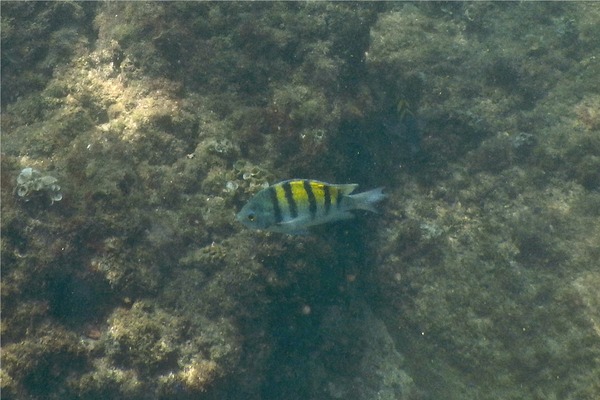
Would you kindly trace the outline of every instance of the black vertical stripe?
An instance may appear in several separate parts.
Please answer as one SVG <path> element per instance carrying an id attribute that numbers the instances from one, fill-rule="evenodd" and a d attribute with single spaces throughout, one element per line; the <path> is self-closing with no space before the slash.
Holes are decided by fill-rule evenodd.
<path id="1" fill-rule="evenodd" d="M 342 199 L 343 195 L 340 189 L 338 189 L 340 188 L 336 189 L 336 196 L 337 194 L 336 201 L 336 207 L 339 209 L 341 207 Z"/>
<path id="2" fill-rule="evenodd" d="M 282 222 L 282 217 L 281 210 L 278 199 L 277 198 L 277 194 L 275 188 L 271 186 L 268 189 L 271 201 L 273 205 L 275 219 L 275 223 L 279 224 L 280 223 Z"/>
<path id="3" fill-rule="evenodd" d="M 309 210 L 311 214 L 311 218 L 313 219 L 316 217 L 317 205 L 315 196 L 313 192 L 312 187 L 309 181 L 304 179 L 303 184 L 304 188 L 307 194 L 308 199 L 309 203 Z"/>
<path id="4" fill-rule="evenodd" d="M 298 216 L 297 207 L 295 200 L 293 196 L 292 190 L 290 182 L 285 182 L 282 186 L 284 190 L 286 199 L 288 203 L 289 210 L 291 218 L 295 218 Z"/>
<path id="5" fill-rule="evenodd" d="M 328 185 L 324 185 L 323 187 L 324 195 L 324 204 L 325 214 L 328 214 L 331 206 L 331 197 L 330 190 Z"/>

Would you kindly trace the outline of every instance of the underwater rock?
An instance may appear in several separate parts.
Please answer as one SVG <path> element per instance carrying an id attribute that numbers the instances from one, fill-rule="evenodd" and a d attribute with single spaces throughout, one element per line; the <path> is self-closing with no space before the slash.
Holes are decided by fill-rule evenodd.
<path id="1" fill-rule="evenodd" d="M 393 338 L 383 321 L 377 317 L 366 303 L 356 302 L 348 309 L 337 306 L 329 307 L 325 313 L 320 327 L 322 342 L 310 370 L 316 371 L 311 377 L 316 381 L 313 385 L 322 387 L 327 399 L 394 399 L 399 400 L 416 398 L 417 389 L 412 378 L 405 370 L 406 360 L 397 348 Z"/>

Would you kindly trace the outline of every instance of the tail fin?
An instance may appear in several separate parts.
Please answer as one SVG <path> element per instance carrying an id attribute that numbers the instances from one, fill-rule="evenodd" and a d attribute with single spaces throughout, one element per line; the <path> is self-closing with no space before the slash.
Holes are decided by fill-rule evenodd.
<path id="1" fill-rule="evenodd" d="M 347 196 L 351 201 L 350 205 L 350 209 L 358 209 L 365 210 L 377 213 L 377 209 L 375 208 L 375 204 L 381 201 L 387 197 L 387 195 L 383 193 L 383 187 L 378 188 L 374 189 L 368 191 Z"/>

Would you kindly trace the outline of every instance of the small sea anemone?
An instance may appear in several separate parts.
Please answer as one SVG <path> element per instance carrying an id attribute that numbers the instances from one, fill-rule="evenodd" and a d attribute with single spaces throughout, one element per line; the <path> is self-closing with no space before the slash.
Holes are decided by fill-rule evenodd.
<path id="1" fill-rule="evenodd" d="M 32 196 L 41 195 L 47 195 L 50 199 L 52 203 L 62 200 L 62 194 L 60 191 L 61 187 L 57 184 L 58 180 L 54 177 L 49 175 L 44 175 L 39 171 L 30 167 L 27 167 L 22 170 L 17 178 L 16 194 L 20 197 L 29 200 Z"/>

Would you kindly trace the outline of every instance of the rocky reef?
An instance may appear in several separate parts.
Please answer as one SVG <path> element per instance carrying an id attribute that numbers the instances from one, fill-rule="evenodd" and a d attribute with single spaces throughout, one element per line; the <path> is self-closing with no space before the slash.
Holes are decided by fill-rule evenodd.
<path id="1" fill-rule="evenodd" d="M 13 399 L 440 399 L 596 399 L 600 394 L 600 269 L 600 93 L 598 53 L 600 7 L 591 3 L 388 3 L 2 2 L 2 106 L 1 205 L 2 395 Z M 290 236 L 247 230 L 233 218 L 244 202 L 267 185 L 287 178 L 309 178 L 338 183 L 360 183 L 361 190 L 384 185 L 389 196 L 380 215 L 360 214 L 356 219 L 319 227 L 309 236 Z"/>

